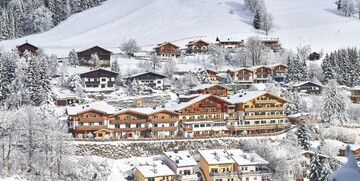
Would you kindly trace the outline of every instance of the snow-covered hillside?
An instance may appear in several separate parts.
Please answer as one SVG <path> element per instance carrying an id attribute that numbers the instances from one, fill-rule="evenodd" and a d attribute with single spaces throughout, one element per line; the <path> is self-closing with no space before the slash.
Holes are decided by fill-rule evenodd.
<path id="1" fill-rule="evenodd" d="M 264 33 L 256 31 L 252 26 L 252 15 L 244 9 L 243 0 L 237 0 L 130 0 L 108 0 L 100 6 L 74 15 L 51 30 L 47 32 L 14 40 L 0 42 L 0 45 L 9 50 L 26 41 L 44 48 L 47 53 L 54 53 L 61 56 L 67 54 L 70 49 L 81 50 L 96 45 L 102 46 L 115 52 L 119 51 L 119 46 L 125 39 L 134 38 L 145 49 L 151 49 L 157 44 L 166 41 L 171 41 L 181 46 L 185 45 L 188 41 L 201 38 L 210 41 L 214 41 L 216 37 L 237 38 L 245 39 L 252 35 L 265 36 Z M 360 39 L 360 20 L 354 17 L 350 18 L 344 17 L 337 11 L 333 0 L 265 0 L 268 11 L 274 15 L 274 19 L 277 26 L 268 37 L 275 38 L 279 37 L 281 42 L 285 48 L 293 48 L 300 44 L 304 45 L 310 44 L 314 50 L 319 51 L 323 48 L 326 52 L 337 48 L 357 45 Z M 231 9 L 235 13 L 230 13 Z"/>

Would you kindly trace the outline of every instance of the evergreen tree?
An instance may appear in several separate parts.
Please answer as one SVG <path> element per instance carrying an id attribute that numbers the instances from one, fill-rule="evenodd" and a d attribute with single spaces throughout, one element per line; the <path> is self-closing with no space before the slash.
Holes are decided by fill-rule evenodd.
<path id="1" fill-rule="evenodd" d="M 347 122 L 347 114 L 345 102 L 337 87 L 338 84 L 337 84 L 335 80 L 330 80 L 327 86 L 324 91 L 324 104 L 322 116 L 322 120 L 325 122 L 334 124 L 335 125 L 339 125 L 343 124 Z"/>
<path id="2" fill-rule="evenodd" d="M 49 59 L 46 57 L 38 57 L 40 58 L 39 67 L 39 74 L 41 90 L 41 96 L 42 101 L 49 100 L 51 100 L 52 89 L 51 86 L 51 80 L 49 70 Z"/>
<path id="3" fill-rule="evenodd" d="M 114 60 L 111 65 L 111 71 L 118 73 L 118 77 L 117 75 L 115 82 L 116 82 L 116 85 L 120 85 L 122 81 L 122 76 L 119 64 L 118 65 L 118 60 Z"/>
<path id="4" fill-rule="evenodd" d="M 79 61 L 78 56 L 75 50 L 73 49 L 69 52 L 68 57 L 68 61 L 71 65 L 75 65 L 76 68 L 76 65 L 79 65 Z"/>
<path id="5" fill-rule="evenodd" d="M 5 53 L 5 52 L 0 55 L 1 62 L 0 60 L 0 78 L 1 76 L 0 83 L 0 103 L 3 104 L 10 94 L 12 89 L 12 83 L 14 80 L 16 76 L 15 74 L 16 66 L 17 68 L 16 61 L 17 61 L 15 53 Z"/>
<path id="6" fill-rule="evenodd" d="M 327 177 L 328 173 L 326 170 L 326 169 L 320 161 L 319 157 L 317 153 L 316 153 L 311 157 L 310 166 L 310 180 L 313 181 L 327 181 Z"/>
<path id="7" fill-rule="evenodd" d="M 291 102 L 287 104 L 286 105 L 286 114 L 289 115 L 295 114 L 299 113 L 301 108 L 300 103 L 300 102 L 297 90 L 293 90 L 295 91 L 290 91 L 288 96 L 289 96 L 288 98 Z"/>
<path id="8" fill-rule="evenodd" d="M 95 53 L 91 55 L 91 60 L 90 58 L 89 64 L 92 65 L 97 69 L 101 68 L 100 61 L 98 56 L 97 53 Z"/>
<path id="9" fill-rule="evenodd" d="M 335 78 L 334 74 L 334 70 L 330 61 L 330 58 L 328 54 L 326 54 L 324 59 L 321 65 L 323 75 L 323 79 L 320 81 L 324 84 L 327 84 L 329 81 L 330 80 Z"/>
<path id="10" fill-rule="evenodd" d="M 304 150 L 309 150 L 310 148 L 309 138 L 308 134 L 308 130 L 306 122 L 301 118 L 298 129 L 296 133 L 296 134 L 298 138 L 298 143 L 302 148 Z"/>
<path id="11" fill-rule="evenodd" d="M 253 25 L 255 29 L 260 29 L 261 27 L 261 19 L 262 19 L 260 10 L 258 8 L 255 12 L 254 18 L 253 21 Z"/>
<path id="12" fill-rule="evenodd" d="M 39 106 L 42 103 L 43 99 L 42 94 L 42 87 L 40 71 L 40 66 L 39 57 L 34 57 L 29 61 L 29 65 L 27 73 L 27 89 L 26 89 L 29 96 L 30 101 L 32 101 L 29 103 L 35 106 Z"/>

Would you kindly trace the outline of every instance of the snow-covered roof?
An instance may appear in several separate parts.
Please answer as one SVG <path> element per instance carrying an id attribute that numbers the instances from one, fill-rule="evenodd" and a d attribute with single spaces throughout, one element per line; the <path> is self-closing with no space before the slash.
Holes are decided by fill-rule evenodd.
<path id="1" fill-rule="evenodd" d="M 151 161 L 153 162 L 148 162 L 144 164 L 141 164 L 135 168 L 143 175 L 143 176 L 147 178 L 150 177 L 169 176 L 174 175 L 176 174 L 165 164 L 161 161 Z"/>
<path id="2" fill-rule="evenodd" d="M 70 117 L 72 115 L 76 115 L 83 112 L 86 112 L 91 110 L 95 110 L 106 113 L 107 114 L 112 114 L 115 112 L 115 108 L 112 106 L 108 104 L 104 101 L 99 101 L 101 102 L 95 102 L 87 104 L 81 105 L 70 106 L 65 109 L 67 109 L 67 113 Z"/>
<path id="3" fill-rule="evenodd" d="M 273 96 L 283 100 L 287 102 L 290 102 L 287 99 L 280 97 L 272 93 L 264 91 L 240 91 L 242 92 L 229 96 L 227 97 L 229 98 L 224 98 L 224 100 L 228 101 L 234 104 L 241 103 L 245 103 L 249 101 L 265 94 L 269 94 Z"/>
<path id="4" fill-rule="evenodd" d="M 229 88 L 223 85 L 217 84 L 201 84 L 191 89 L 193 91 L 202 90 L 216 86 L 220 86 L 226 89 L 227 89 Z"/>
<path id="5" fill-rule="evenodd" d="M 210 97 L 215 97 L 230 104 L 233 104 L 227 100 L 221 98 L 214 95 L 208 94 L 200 94 L 195 96 L 198 96 L 187 102 L 180 102 L 171 100 L 165 104 L 165 107 L 172 110 L 177 111 L 181 110 L 194 104 L 197 102 Z"/>
<path id="6" fill-rule="evenodd" d="M 203 157 L 208 164 L 222 164 L 235 163 L 235 162 L 231 157 L 225 150 L 219 149 L 215 149 L 213 150 L 199 150 L 200 155 Z"/>
<path id="7" fill-rule="evenodd" d="M 156 109 L 152 108 L 126 108 L 114 113 L 114 115 L 116 115 L 128 112 L 134 112 L 139 114 L 150 115 L 156 113 L 165 111 L 174 113 L 175 114 L 179 114 L 173 111 L 174 110 L 164 108 L 160 109 L 154 108 Z"/>
<path id="8" fill-rule="evenodd" d="M 293 84 L 289 84 L 290 86 L 297 87 L 301 86 L 308 83 L 314 84 L 318 86 L 322 87 L 323 85 L 313 82 L 309 81 L 306 81 L 302 82 L 298 82 Z"/>
<path id="9" fill-rule="evenodd" d="M 244 40 L 240 38 L 228 37 L 217 37 L 220 41 L 221 43 L 226 42 L 240 42 L 244 41 Z"/>
<path id="10" fill-rule="evenodd" d="M 342 150 L 346 150 L 347 146 L 349 146 L 351 151 L 355 151 L 360 149 L 360 145 L 343 145 L 338 149 Z"/>
<path id="11" fill-rule="evenodd" d="M 282 63 L 278 63 L 274 64 L 271 64 L 266 66 L 273 68 L 277 66 L 281 66 L 279 65 L 283 66 L 288 67 L 288 66 Z"/>
<path id="12" fill-rule="evenodd" d="M 165 155 L 178 167 L 193 166 L 197 165 L 197 163 L 193 157 L 192 157 L 188 151 L 177 151 L 177 153 L 174 152 L 176 151 L 171 151 L 167 152 L 164 152 Z M 178 160 L 178 163 L 176 163 L 176 160 Z"/>
<path id="13" fill-rule="evenodd" d="M 160 48 L 162 46 L 167 45 L 165 44 L 170 44 L 178 48 L 180 47 L 170 42 L 165 42 L 161 44 L 160 44 L 153 49 Z"/>
<path id="14" fill-rule="evenodd" d="M 209 44 L 209 43 L 201 39 L 197 39 L 199 40 L 191 41 L 187 44 L 184 46 L 189 46 L 194 44 L 198 42 L 203 42 Z"/>
<path id="15" fill-rule="evenodd" d="M 254 70 L 256 70 L 260 68 L 264 68 L 271 69 L 271 67 L 264 65 L 257 65 L 259 66 L 255 66 L 249 67 L 249 69 Z"/>
<path id="16" fill-rule="evenodd" d="M 308 115 L 311 115 L 311 113 L 295 113 L 297 114 L 293 114 L 286 116 L 289 118 L 295 118 Z"/>
<path id="17" fill-rule="evenodd" d="M 251 67 L 240 67 L 231 71 L 233 72 L 243 70 L 247 70 L 251 72 L 253 72 L 255 71 L 249 68 Z"/>
<path id="18" fill-rule="evenodd" d="M 149 71 L 151 72 L 144 72 L 135 74 L 124 78 L 125 79 L 132 78 L 140 76 L 147 74 L 154 74 L 164 78 L 167 76 L 157 73 L 153 72 Z"/>
<path id="19" fill-rule="evenodd" d="M 231 150 L 227 150 L 227 153 L 230 154 L 233 159 L 239 166 L 246 165 L 261 165 L 270 164 L 256 153 L 244 153 L 242 150 L 238 149 L 233 149 Z"/>

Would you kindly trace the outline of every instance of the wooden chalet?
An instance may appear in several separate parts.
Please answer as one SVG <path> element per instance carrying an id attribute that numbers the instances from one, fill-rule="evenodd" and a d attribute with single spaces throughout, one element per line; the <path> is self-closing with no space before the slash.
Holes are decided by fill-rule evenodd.
<path id="1" fill-rule="evenodd" d="M 283 64 L 279 63 L 281 64 L 276 64 L 268 66 L 271 68 L 272 72 L 272 76 L 273 80 L 277 81 L 278 82 L 283 82 L 285 80 L 288 70 L 288 66 L 284 64 Z"/>
<path id="2" fill-rule="evenodd" d="M 351 95 L 350 94 L 350 99 L 351 99 L 353 103 L 358 104 L 360 103 L 360 87 L 354 87 L 350 89 Z"/>
<path id="3" fill-rule="evenodd" d="M 77 103 L 79 103 L 79 97 L 75 95 L 59 95 L 56 100 L 55 103 L 56 106 L 64 106 L 71 105 Z"/>
<path id="4" fill-rule="evenodd" d="M 244 67 L 240 67 L 240 68 L 233 70 L 228 70 L 227 72 L 230 76 L 231 77 L 233 82 L 244 85 L 249 85 L 249 86 L 253 83 L 254 71 L 252 69 Z"/>
<path id="5" fill-rule="evenodd" d="M 159 138 L 168 137 L 174 137 L 177 135 L 178 131 L 179 114 L 169 109 L 161 109 L 159 110 L 154 110 L 148 113 L 147 115 L 147 119 L 150 124 L 148 125 L 151 125 L 149 129 L 150 129 L 152 137 L 161 137 Z"/>
<path id="6" fill-rule="evenodd" d="M 320 54 L 316 52 L 314 52 L 310 54 L 309 57 L 308 57 L 310 61 L 313 61 L 321 59 L 320 58 Z"/>
<path id="7" fill-rule="evenodd" d="M 110 129 L 114 132 L 114 137 L 119 139 L 126 138 L 132 138 L 142 136 L 147 134 L 147 130 L 148 130 L 146 126 L 147 120 L 147 116 L 145 113 L 134 110 L 129 109 L 125 109 L 117 112 L 109 116 Z"/>
<path id="8" fill-rule="evenodd" d="M 360 145 L 349 145 L 350 147 L 351 152 L 355 155 L 353 156 L 360 158 Z M 346 153 L 346 149 L 347 145 L 343 146 L 342 145 L 339 149 L 339 156 L 346 156 L 345 153 Z"/>
<path id="9" fill-rule="evenodd" d="M 108 117 L 114 113 L 115 111 L 114 107 L 111 106 L 104 102 L 96 102 L 91 104 L 81 105 L 74 105 L 67 108 L 66 112 L 69 117 L 69 126 L 70 130 L 74 135 L 75 137 L 80 138 L 85 138 L 89 137 L 89 134 L 95 136 L 95 132 L 99 130 L 103 130 L 104 131 L 109 132 L 108 121 Z M 104 134 L 100 137 L 105 136 Z"/>
<path id="10" fill-rule="evenodd" d="M 106 92 L 115 90 L 115 81 L 118 75 L 118 73 L 110 71 L 103 69 L 97 69 L 91 71 L 80 74 L 80 76 L 86 92 L 99 92 L 104 91 Z"/>
<path id="11" fill-rule="evenodd" d="M 173 110 L 180 114 L 179 122 L 181 135 L 188 137 L 197 137 L 215 135 L 219 136 L 227 133 L 226 123 L 225 112 L 227 113 L 229 109 L 233 109 L 232 104 L 229 102 L 219 97 L 212 95 L 206 94 L 204 95 L 197 95 L 183 96 L 179 97 L 179 102 L 174 104 L 175 103 L 170 103 L 165 106 Z"/>
<path id="12" fill-rule="evenodd" d="M 166 42 L 162 44 L 160 44 L 156 47 L 154 49 L 157 54 L 158 55 L 164 58 L 168 58 L 179 57 L 180 55 L 180 51 L 179 46 L 176 45 L 170 42 Z"/>
<path id="13" fill-rule="evenodd" d="M 236 39 L 231 39 L 229 38 L 225 40 L 220 40 L 217 36 L 216 40 L 217 44 L 218 44 L 224 48 L 225 49 L 233 49 L 246 47 L 245 46 L 244 40 Z"/>
<path id="14" fill-rule="evenodd" d="M 137 82 L 137 84 L 144 87 L 145 86 L 155 89 L 163 90 L 165 89 L 164 84 L 164 79 L 167 77 L 164 75 L 153 72 L 145 72 L 143 73 L 136 74 L 123 78 L 129 83 L 135 81 Z"/>
<path id="15" fill-rule="evenodd" d="M 110 65 L 110 60 L 112 52 L 98 46 L 94 46 L 94 47 L 78 52 L 77 51 L 78 58 L 81 63 L 85 65 L 91 66 L 95 66 L 94 65 L 89 63 L 89 60 L 91 60 L 91 55 L 96 54 L 98 55 L 100 62 L 101 67 L 109 67 Z"/>
<path id="16" fill-rule="evenodd" d="M 278 50 L 282 47 L 281 46 L 279 42 L 279 39 L 278 38 L 275 38 L 271 39 L 264 39 L 260 41 L 262 42 L 264 46 L 269 48 L 273 51 L 275 52 L 280 51 Z"/>
<path id="17" fill-rule="evenodd" d="M 322 85 L 313 82 L 307 81 L 303 82 L 301 82 L 290 85 L 292 88 L 296 90 L 300 93 L 312 94 L 317 95 L 321 94 L 322 89 Z"/>
<path id="18" fill-rule="evenodd" d="M 259 65 L 261 66 L 256 66 L 249 68 L 252 69 L 254 72 L 254 79 L 253 77 L 254 83 L 266 83 L 270 80 L 271 72 L 272 74 L 272 69 L 270 67 L 263 65 Z"/>
<path id="19" fill-rule="evenodd" d="M 211 83 L 219 83 L 221 82 L 223 78 L 220 75 L 219 77 L 219 72 L 209 69 L 204 69 L 199 71 L 200 74 L 204 74 L 204 72 L 205 70 L 207 75 L 208 75 L 210 82 Z"/>
<path id="20" fill-rule="evenodd" d="M 200 85 L 195 87 L 190 90 L 190 94 L 210 94 L 215 95 L 221 97 L 227 97 L 228 95 L 228 90 L 229 88 L 220 84 L 202 84 Z"/>
<path id="21" fill-rule="evenodd" d="M 235 110 L 237 114 L 235 119 L 229 121 L 228 127 L 230 131 L 234 134 L 255 133 L 260 133 L 265 132 L 276 131 L 284 129 L 290 126 L 286 118 L 286 114 L 285 113 L 287 100 L 274 94 L 264 91 L 244 91 L 228 97 L 226 100 L 234 104 L 235 106 Z"/>
<path id="22" fill-rule="evenodd" d="M 207 52 L 208 51 L 208 47 L 209 43 L 206 42 L 200 39 L 201 40 L 193 41 L 189 42 L 186 46 L 187 46 L 187 50 L 186 52 L 190 54 L 203 54 Z"/>
<path id="23" fill-rule="evenodd" d="M 22 57 L 23 56 L 25 51 L 27 51 L 34 55 L 38 54 L 37 53 L 36 51 L 38 50 L 38 47 L 35 46 L 27 42 L 21 45 L 16 46 L 18 52 L 20 57 Z"/>

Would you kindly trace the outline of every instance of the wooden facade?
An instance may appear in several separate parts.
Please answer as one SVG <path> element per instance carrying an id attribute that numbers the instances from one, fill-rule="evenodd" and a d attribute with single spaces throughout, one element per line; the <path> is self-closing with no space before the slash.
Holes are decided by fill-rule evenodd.
<path id="1" fill-rule="evenodd" d="M 360 87 L 355 87 L 350 89 L 351 93 L 350 98 L 351 99 L 353 103 L 358 104 L 360 103 Z"/>
<path id="2" fill-rule="evenodd" d="M 235 82 L 240 84 L 244 84 L 246 85 L 251 84 L 253 83 L 254 71 L 250 69 L 245 67 L 241 67 L 241 68 L 233 70 L 233 71 L 228 70 L 228 72 L 226 73 L 230 74 L 231 77 L 234 83 Z"/>
<path id="3" fill-rule="evenodd" d="M 233 49 L 246 47 L 245 46 L 244 40 L 240 40 L 230 39 L 229 38 L 226 40 L 220 40 L 218 37 L 216 40 L 217 44 L 218 44 L 223 47 L 221 48 L 228 49 Z"/>
<path id="4" fill-rule="evenodd" d="M 91 61 L 91 55 L 96 54 L 98 55 L 100 62 L 101 67 L 109 67 L 110 65 L 110 60 L 112 52 L 98 46 L 96 46 L 82 51 L 81 52 L 77 52 L 78 58 L 84 65 L 93 66 L 94 66 L 94 64 L 90 64 L 89 61 L 90 59 Z"/>
<path id="5" fill-rule="evenodd" d="M 275 64 L 277 65 L 273 65 L 271 66 L 272 72 L 272 76 L 274 80 L 278 82 L 282 82 L 285 81 L 286 76 L 288 71 L 288 66 L 284 64 Z"/>
<path id="6" fill-rule="evenodd" d="M 157 54 L 158 55 L 165 58 L 169 58 L 176 57 L 180 56 L 180 51 L 179 46 L 178 46 L 174 44 L 169 42 L 164 42 L 166 43 L 160 44 L 156 47 L 154 49 Z"/>
<path id="7" fill-rule="evenodd" d="M 97 69 L 91 71 L 80 74 L 80 76 L 86 92 L 90 92 L 109 91 L 114 91 L 115 89 L 115 82 L 118 75 L 118 73 L 110 71 L 103 69 Z"/>
<path id="8" fill-rule="evenodd" d="M 190 91 L 191 94 L 210 94 L 215 95 L 221 97 L 227 97 L 228 95 L 228 90 L 229 88 L 225 86 L 218 84 L 209 84 L 211 85 L 207 85 L 203 86 L 201 85 L 197 87 L 196 87 L 191 90 Z"/>
<path id="9" fill-rule="evenodd" d="M 25 51 L 27 51 L 34 55 L 38 54 L 36 52 L 38 49 L 39 48 L 27 42 L 25 43 L 17 46 L 17 50 L 19 54 L 20 58 L 21 57 L 23 56 Z"/>
<path id="10" fill-rule="evenodd" d="M 208 47 L 209 43 L 206 42 L 200 39 L 200 40 L 190 42 L 186 45 L 187 47 L 187 53 L 192 54 L 203 54 L 207 52 L 208 51 Z"/>
<path id="11" fill-rule="evenodd" d="M 278 50 L 282 47 L 281 46 L 279 42 L 279 39 L 264 39 L 266 40 L 261 40 L 261 42 L 262 42 L 264 46 L 269 48 L 273 51 L 275 52 L 280 51 Z"/>
<path id="12" fill-rule="evenodd" d="M 178 128 L 179 114 L 175 112 L 170 110 L 163 109 L 158 111 L 157 111 L 147 114 L 147 121 L 151 123 L 151 127 L 149 128 L 151 132 L 152 137 L 175 137 L 177 134 Z"/>
<path id="13" fill-rule="evenodd" d="M 216 71 L 209 69 L 203 69 L 205 70 L 200 70 L 199 74 L 200 73 L 201 74 L 205 73 L 203 72 L 206 71 L 206 73 L 208 76 L 211 83 L 219 83 L 221 82 L 223 78 L 217 75 L 220 74 Z"/>
<path id="14" fill-rule="evenodd" d="M 253 78 L 255 83 L 266 83 L 270 80 L 271 72 L 272 74 L 272 69 L 269 67 L 262 65 L 260 66 L 253 67 L 251 68 L 254 72 L 254 78 Z"/>
<path id="15" fill-rule="evenodd" d="M 350 147 L 351 151 L 354 155 L 356 157 L 360 157 L 360 145 L 351 145 Z M 346 147 L 343 147 L 339 149 L 339 156 L 346 156 Z"/>
<path id="16" fill-rule="evenodd" d="M 138 85 L 142 86 L 146 86 L 155 89 L 163 90 L 165 89 L 164 84 L 164 79 L 167 77 L 164 75 L 153 72 L 143 72 L 145 73 L 141 73 L 137 74 L 124 78 L 128 83 L 135 81 L 136 81 Z"/>
<path id="17" fill-rule="evenodd" d="M 314 52 L 310 54 L 309 57 L 308 57 L 310 61 L 313 61 L 321 59 L 320 58 L 320 54 L 316 52 Z"/>
<path id="18" fill-rule="evenodd" d="M 293 89 L 295 89 L 300 93 L 312 94 L 317 95 L 321 94 L 322 90 L 322 85 L 312 82 L 308 81 L 307 81 L 306 82 L 302 82 L 298 83 L 292 85 Z"/>

